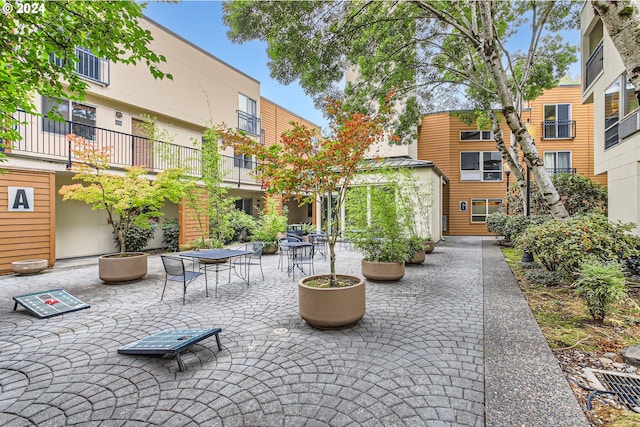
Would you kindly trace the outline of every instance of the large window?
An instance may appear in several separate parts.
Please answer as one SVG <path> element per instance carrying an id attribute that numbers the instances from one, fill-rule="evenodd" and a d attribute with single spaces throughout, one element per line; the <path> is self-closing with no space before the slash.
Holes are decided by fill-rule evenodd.
<path id="1" fill-rule="evenodd" d="M 571 115 L 571 104 L 551 104 L 549 105 L 544 105 L 544 120 L 543 127 L 544 132 L 543 139 L 564 139 L 573 137 Z"/>
<path id="2" fill-rule="evenodd" d="M 257 116 L 257 102 L 254 100 L 242 94 L 239 94 L 238 115 L 238 129 L 239 129 L 254 135 L 258 135 L 259 127 L 259 120 Z"/>
<path id="3" fill-rule="evenodd" d="M 620 121 L 638 109 L 638 103 L 637 99 L 634 95 L 634 89 L 633 85 L 630 81 L 627 74 L 623 74 L 605 90 L 604 101 L 605 150 L 619 143 L 621 138 L 627 137 L 630 133 L 628 130 L 619 134 Z M 634 127 L 631 132 L 638 130 Z"/>
<path id="4" fill-rule="evenodd" d="M 471 199 L 471 223 L 486 223 L 486 217 L 490 214 L 496 212 L 500 207 L 502 203 L 502 199 Z"/>
<path id="5" fill-rule="evenodd" d="M 571 164 L 571 151 L 544 151 L 544 160 L 545 168 L 551 173 L 572 173 Z"/>
<path id="6" fill-rule="evenodd" d="M 64 135 L 70 132 L 90 140 L 94 140 L 95 136 L 96 112 L 97 108 L 64 99 L 56 98 L 54 99 L 42 97 L 43 131 Z M 62 118 L 62 120 L 55 120 L 53 117 Z"/>
<path id="7" fill-rule="evenodd" d="M 502 157 L 500 152 L 461 152 L 460 156 L 461 168 L 460 178 L 464 181 L 502 181 Z"/>

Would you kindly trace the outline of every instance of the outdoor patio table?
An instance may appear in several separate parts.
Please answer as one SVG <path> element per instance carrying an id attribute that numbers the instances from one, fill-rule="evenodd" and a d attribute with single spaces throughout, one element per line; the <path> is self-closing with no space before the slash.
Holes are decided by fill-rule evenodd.
<path id="1" fill-rule="evenodd" d="M 179 256 L 192 258 L 194 262 L 198 259 L 202 259 L 214 261 L 220 261 L 240 256 L 251 254 L 251 251 L 227 249 L 207 249 L 209 250 L 190 251 L 177 253 Z M 214 298 L 217 297 L 218 274 L 220 269 L 220 265 L 225 264 L 221 262 L 213 264 L 215 267 L 216 281 L 215 283 Z M 207 280 L 206 275 L 206 265 L 205 268 L 205 280 Z"/>

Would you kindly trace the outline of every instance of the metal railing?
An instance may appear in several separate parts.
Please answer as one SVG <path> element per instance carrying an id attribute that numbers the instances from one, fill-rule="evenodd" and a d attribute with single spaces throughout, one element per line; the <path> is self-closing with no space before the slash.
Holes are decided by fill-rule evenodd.
<path id="1" fill-rule="evenodd" d="M 575 168 L 546 168 L 547 172 L 551 174 L 556 174 L 567 173 L 572 175 L 576 175 L 577 169 Z"/>
<path id="2" fill-rule="evenodd" d="M 603 69 L 603 41 L 600 42 L 595 49 L 585 64 L 585 89 L 588 88 L 595 79 Z"/>
<path id="3" fill-rule="evenodd" d="M 200 149 L 154 140 L 144 137 L 101 128 L 77 122 L 53 120 L 19 111 L 13 116 L 21 123 L 16 127 L 22 139 L 16 141 L 8 142 L 5 151 L 8 155 L 63 162 L 70 168 L 79 161 L 73 150 L 73 143 L 67 140 L 66 135 L 72 133 L 83 137 L 98 149 L 108 148 L 110 166 L 117 168 L 138 165 L 145 167 L 153 174 L 172 167 L 181 167 L 194 176 L 201 176 L 201 153 Z M 221 165 L 223 176 L 223 181 L 234 184 L 261 185 L 261 182 L 256 180 L 254 173 L 257 163 L 246 158 L 239 164 L 236 158 L 223 155 Z"/>
<path id="4" fill-rule="evenodd" d="M 249 133 L 253 135 L 259 135 L 260 125 L 259 127 L 260 119 L 256 116 L 252 115 L 246 112 L 239 110 L 237 110 L 238 123 L 237 126 L 238 129 Z"/>
<path id="5" fill-rule="evenodd" d="M 96 56 L 88 49 L 81 47 L 76 47 L 75 51 L 77 60 L 75 73 L 83 77 L 103 85 L 108 86 L 110 83 L 110 63 L 107 59 L 103 59 Z M 62 67 L 64 64 L 64 60 L 51 55 L 51 60 L 57 65 Z"/>
<path id="6" fill-rule="evenodd" d="M 572 139 L 576 137 L 576 121 L 572 120 L 546 120 L 542 122 L 543 134 L 543 139 Z"/>

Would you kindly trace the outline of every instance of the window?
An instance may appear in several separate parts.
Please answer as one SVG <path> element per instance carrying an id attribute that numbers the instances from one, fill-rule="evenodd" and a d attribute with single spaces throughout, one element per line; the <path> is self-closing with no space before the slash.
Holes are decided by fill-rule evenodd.
<path id="1" fill-rule="evenodd" d="M 477 130 L 473 131 L 460 131 L 460 141 L 494 141 L 494 136 L 492 131 L 486 131 Z"/>
<path id="2" fill-rule="evenodd" d="M 242 130 L 254 135 L 258 135 L 259 125 L 259 120 L 257 117 L 257 105 L 256 101 L 242 94 L 239 94 L 239 108 L 237 112 L 238 114 L 238 129 Z"/>
<path id="3" fill-rule="evenodd" d="M 241 211 L 249 215 L 252 215 L 253 205 L 253 199 L 251 198 L 240 198 L 235 201 L 235 209 L 239 211 Z"/>
<path id="4" fill-rule="evenodd" d="M 633 85 L 630 81 L 627 74 L 623 74 L 605 90 L 604 105 L 605 149 L 609 148 L 619 143 L 621 139 L 629 135 L 628 129 L 622 131 L 621 136 L 619 133 L 619 127 L 621 120 L 638 109 L 638 102 L 634 94 L 634 89 Z M 637 129 L 635 126 L 631 133 Z"/>
<path id="5" fill-rule="evenodd" d="M 502 199 L 471 199 L 471 223 L 486 223 L 486 217 L 490 214 L 496 212 L 500 207 L 502 203 Z"/>
<path id="6" fill-rule="evenodd" d="M 571 104 L 552 104 L 550 105 L 544 105 L 544 122 L 543 124 L 544 132 L 543 139 L 555 139 L 570 138 L 574 137 L 572 130 L 571 109 Z"/>
<path id="7" fill-rule="evenodd" d="M 604 119 L 605 133 L 605 149 L 615 145 L 619 142 L 618 137 L 618 126 L 620 115 L 619 111 L 620 91 L 620 83 L 619 80 L 608 87 L 605 92 L 605 115 Z"/>
<path id="8" fill-rule="evenodd" d="M 96 108 L 64 99 L 53 99 L 42 97 L 43 131 L 65 135 L 70 132 L 83 137 L 89 140 L 95 140 Z M 57 116 L 65 121 L 52 119 Z M 51 113 L 51 118 L 47 117 Z"/>
<path id="9" fill-rule="evenodd" d="M 545 168 L 551 173 L 572 173 L 571 164 L 571 151 L 544 151 L 544 160 Z"/>
<path id="10" fill-rule="evenodd" d="M 500 152 L 461 152 L 461 180 L 466 181 L 502 181 L 502 157 Z"/>
<path id="11" fill-rule="evenodd" d="M 249 169 L 253 168 L 252 167 L 252 161 L 250 156 L 245 154 L 245 155 L 242 154 L 234 151 L 234 167 Z"/>
<path id="12" fill-rule="evenodd" d="M 630 80 L 627 75 L 624 76 L 625 82 L 625 89 L 623 93 L 623 100 L 622 107 L 623 105 L 622 116 L 624 117 L 626 116 L 638 108 L 638 101 L 634 93 L 634 88 L 633 84 Z"/>
<path id="13" fill-rule="evenodd" d="M 100 58 L 93 54 L 89 48 L 77 46 L 75 50 L 76 57 L 75 70 L 76 74 L 86 78 L 105 85 L 109 85 L 109 67 L 108 60 Z M 60 67 L 64 67 L 65 63 L 64 58 L 57 58 L 54 54 L 50 54 L 50 58 L 53 63 Z"/>

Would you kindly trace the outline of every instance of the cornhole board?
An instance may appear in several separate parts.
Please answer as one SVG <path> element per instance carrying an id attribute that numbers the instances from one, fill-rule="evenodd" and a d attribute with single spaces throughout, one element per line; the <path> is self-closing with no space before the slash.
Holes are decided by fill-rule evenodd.
<path id="1" fill-rule="evenodd" d="M 118 354 L 141 355 L 170 355 L 175 356 L 180 372 L 185 370 L 181 357 L 181 353 L 208 337 L 215 336 L 217 344 L 219 350 L 222 350 L 218 334 L 222 331 L 219 327 L 205 330 L 175 330 L 163 331 L 126 345 L 118 349 Z"/>
<path id="2" fill-rule="evenodd" d="M 84 309 L 90 308 L 90 305 L 85 303 L 61 289 L 55 289 L 23 295 L 13 297 L 14 302 L 14 312 L 19 304 L 35 316 L 42 319 Z"/>

